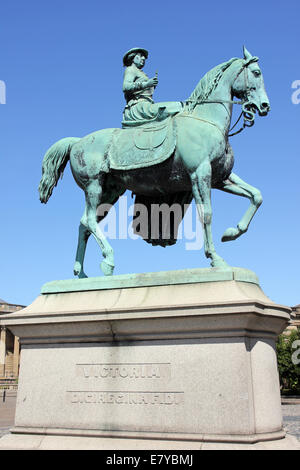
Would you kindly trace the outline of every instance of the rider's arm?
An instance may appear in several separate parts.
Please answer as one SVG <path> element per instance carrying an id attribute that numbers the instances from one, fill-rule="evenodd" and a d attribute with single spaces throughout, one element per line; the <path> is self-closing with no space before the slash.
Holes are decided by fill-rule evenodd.
<path id="1" fill-rule="evenodd" d="M 123 92 L 127 92 L 138 91 L 147 88 L 148 80 L 142 81 L 136 79 L 140 78 L 132 71 L 127 68 L 125 71 L 124 75 L 123 88 Z"/>

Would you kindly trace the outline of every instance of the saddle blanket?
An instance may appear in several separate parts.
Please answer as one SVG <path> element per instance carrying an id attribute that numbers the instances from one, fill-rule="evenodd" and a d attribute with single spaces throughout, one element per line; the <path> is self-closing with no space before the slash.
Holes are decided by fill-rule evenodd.
<path id="1" fill-rule="evenodd" d="M 176 142 L 176 135 L 172 118 L 169 118 L 162 123 L 158 123 L 132 129 L 117 129 L 113 135 L 111 143 L 107 154 L 110 168 L 118 170 L 128 170 L 147 167 L 161 163 L 170 157 L 175 150 Z"/>

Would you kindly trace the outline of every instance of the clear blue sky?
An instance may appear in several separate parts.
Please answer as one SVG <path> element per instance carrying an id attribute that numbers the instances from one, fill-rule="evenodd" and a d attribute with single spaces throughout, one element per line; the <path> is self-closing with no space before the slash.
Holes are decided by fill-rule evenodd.
<path id="1" fill-rule="evenodd" d="M 37 190 L 41 174 L 41 164 L 44 153 L 58 139 L 69 136 L 83 136 L 95 130 L 107 127 L 119 127 L 124 103 L 122 92 L 122 57 L 125 51 L 134 46 L 146 47 L 150 53 L 145 70 L 151 76 L 158 70 L 159 82 L 155 95 L 157 101 L 182 100 L 188 97 L 201 77 L 214 66 L 233 57 L 241 57 L 243 44 L 259 58 L 272 110 L 267 118 L 256 118 L 256 125 L 231 140 L 235 155 L 235 172 L 262 191 L 264 202 L 246 234 L 234 242 L 223 244 L 220 239 L 225 229 L 237 224 L 249 201 L 217 191 L 213 192 L 213 232 L 217 250 L 231 265 L 244 267 L 256 271 L 266 294 L 277 303 L 292 305 L 300 303 L 300 197 L 299 180 L 300 176 L 299 133 L 300 105 L 293 105 L 291 99 L 293 81 L 300 80 L 299 53 L 300 0 L 280 2 L 269 0 L 203 2 L 198 0 L 104 2 L 97 0 L 74 0 L 16 1 L 2 2 L 0 25 L 0 77 L 7 85 L 7 103 L 0 106 L 0 139 L 1 183 L 0 187 L 1 241 L 0 297 L 12 303 L 30 304 L 39 293 L 41 285 L 50 280 L 71 278 L 77 242 L 77 230 L 84 206 L 83 193 L 75 184 L 68 165 L 47 206 L 40 204 Z M 144 272 L 209 266 L 203 251 L 185 251 L 184 240 L 170 248 L 151 247 L 141 240 L 133 241 L 113 240 L 117 273 Z M 87 249 L 86 270 L 90 276 L 100 276 L 101 253 L 92 238 Z"/>

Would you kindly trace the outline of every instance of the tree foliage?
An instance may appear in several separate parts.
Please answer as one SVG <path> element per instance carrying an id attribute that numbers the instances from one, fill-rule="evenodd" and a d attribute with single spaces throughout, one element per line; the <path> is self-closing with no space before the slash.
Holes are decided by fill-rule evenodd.
<path id="1" fill-rule="evenodd" d="M 300 330 L 293 330 L 290 335 L 284 334 L 280 335 L 276 344 L 278 367 L 281 389 L 283 394 L 300 394 Z"/>

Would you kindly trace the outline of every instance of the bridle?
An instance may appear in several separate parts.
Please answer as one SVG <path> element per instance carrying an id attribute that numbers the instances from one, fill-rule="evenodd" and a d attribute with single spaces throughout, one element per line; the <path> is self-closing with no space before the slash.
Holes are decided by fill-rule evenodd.
<path id="1" fill-rule="evenodd" d="M 253 107 L 249 99 L 250 92 L 251 90 L 249 86 L 248 79 L 248 72 L 247 68 L 250 63 L 258 61 L 258 57 L 251 57 L 251 59 L 247 60 L 237 75 L 234 81 L 238 78 L 241 73 L 245 74 L 244 75 L 244 82 L 245 86 L 244 97 L 241 101 L 229 100 L 191 100 L 189 99 L 184 102 L 187 104 L 192 103 L 195 107 L 200 104 L 212 103 L 227 104 L 236 104 L 242 106 L 242 110 L 236 122 L 229 131 L 230 132 L 234 129 L 240 120 L 243 115 L 244 119 L 243 126 L 237 131 L 231 134 L 228 134 L 228 138 L 238 134 L 243 131 L 247 127 L 252 127 L 255 122 L 255 111 L 252 111 Z M 186 117 L 194 117 L 190 115 L 186 115 Z M 211 120 L 206 122 L 211 123 Z M 207 121 L 202 119 L 200 120 Z"/>

